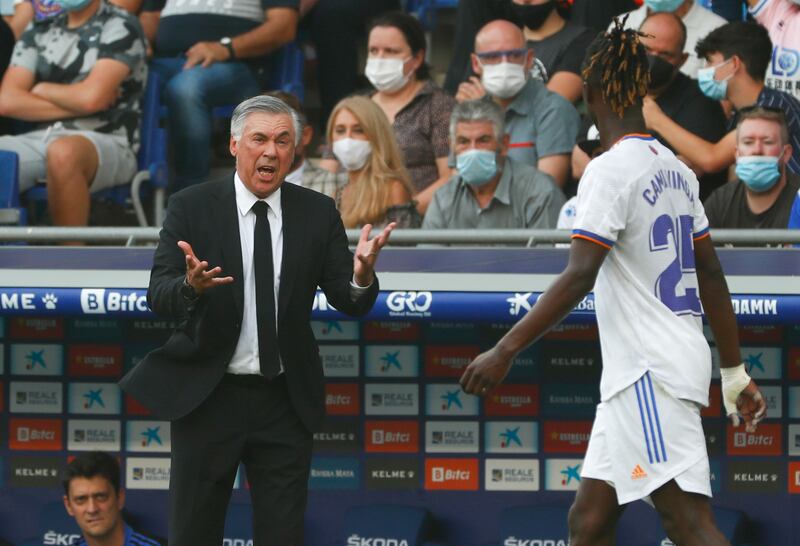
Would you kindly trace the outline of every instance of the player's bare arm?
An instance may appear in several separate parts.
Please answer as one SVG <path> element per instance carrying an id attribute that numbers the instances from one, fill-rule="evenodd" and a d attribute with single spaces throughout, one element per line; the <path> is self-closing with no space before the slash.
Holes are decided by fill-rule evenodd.
<path id="1" fill-rule="evenodd" d="M 701 301 L 719 351 L 723 387 L 722 388 L 726 411 L 731 417 L 735 426 L 739 426 L 737 412 L 742 418 L 748 431 L 755 431 L 757 424 L 766 416 L 766 403 L 757 386 L 747 374 L 741 361 L 737 325 L 725 276 L 709 236 L 695 241 L 695 261 Z"/>
<path id="2" fill-rule="evenodd" d="M 526 347 L 535 341 L 566 317 L 593 287 L 599 270 L 609 249 L 592 242 L 577 238 L 572 240 L 568 265 L 530 310 L 493 348 L 479 355 L 466 369 L 460 380 L 460 384 L 467 394 L 484 395 L 503 381 L 515 356 Z"/>

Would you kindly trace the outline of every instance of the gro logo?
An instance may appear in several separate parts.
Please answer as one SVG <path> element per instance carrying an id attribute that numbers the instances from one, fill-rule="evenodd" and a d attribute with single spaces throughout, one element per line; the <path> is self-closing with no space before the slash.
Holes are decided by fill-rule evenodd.
<path id="1" fill-rule="evenodd" d="M 390 312 L 394 313 L 411 314 L 426 313 L 430 308 L 433 300 L 431 291 L 393 291 L 387 297 L 387 306 Z"/>

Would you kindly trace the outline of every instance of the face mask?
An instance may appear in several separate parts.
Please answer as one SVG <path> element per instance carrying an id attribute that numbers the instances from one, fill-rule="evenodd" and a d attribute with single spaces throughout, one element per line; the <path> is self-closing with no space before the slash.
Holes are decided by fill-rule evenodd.
<path id="1" fill-rule="evenodd" d="M 651 11 L 656 12 L 673 12 L 679 8 L 684 2 L 684 0 L 645 0 L 644 3 Z"/>
<path id="2" fill-rule="evenodd" d="M 403 60 L 395 58 L 376 58 L 372 57 L 367 59 L 365 74 L 368 79 L 374 87 L 380 91 L 392 92 L 401 89 L 408 81 L 411 74 L 405 75 L 403 71 L 404 63 L 411 58 Z"/>
<path id="3" fill-rule="evenodd" d="M 489 182 L 494 177 L 497 172 L 496 152 L 487 150 L 479 150 L 473 149 L 459 154 L 456 158 L 457 169 L 462 179 L 468 184 L 474 186 L 482 186 Z"/>
<path id="4" fill-rule="evenodd" d="M 733 59 L 729 59 L 718 65 L 700 69 L 698 71 L 698 83 L 700 88 L 704 95 L 713 100 L 721 100 L 725 98 L 727 91 L 728 81 L 732 76 L 732 74 L 718 82 L 714 77 L 717 69 L 731 61 Z"/>
<path id="5" fill-rule="evenodd" d="M 647 55 L 649 68 L 650 78 L 649 88 L 651 91 L 656 90 L 660 90 L 666 87 L 671 81 L 676 71 L 676 67 L 662 58 L 656 55 Z"/>
<path id="6" fill-rule="evenodd" d="M 544 4 L 534 5 L 523 5 L 512 3 L 512 9 L 518 22 L 521 22 L 524 26 L 533 30 L 539 29 L 553 10 L 556 4 L 555 0 L 550 0 Z"/>
<path id="7" fill-rule="evenodd" d="M 338 140 L 333 142 L 333 153 L 337 159 L 347 171 L 357 171 L 364 167 L 372 151 L 370 142 L 365 140 L 359 140 L 348 138 Z"/>
<path id="8" fill-rule="evenodd" d="M 745 156 L 737 159 L 735 172 L 738 178 L 747 185 L 748 188 L 754 192 L 759 193 L 765 192 L 771 189 L 780 178 L 780 173 L 778 163 L 778 157 L 772 156 Z"/>
<path id="9" fill-rule="evenodd" d="M 87 6 L 93 0 L 57 0 L 53 3 L 60 5 L 64 11 L 76 11 L 81 9 Z"/>
<path id="10" fill-rule="evenodd" d="M 505 99 L 515 96 L 522 88 L 526 82 L 526 77 L 524 67 L 515 63 L 504 62 L 494 65 L 483 65 L 482 83 L 488 93 L 493 96 L 498 98 Z"/>

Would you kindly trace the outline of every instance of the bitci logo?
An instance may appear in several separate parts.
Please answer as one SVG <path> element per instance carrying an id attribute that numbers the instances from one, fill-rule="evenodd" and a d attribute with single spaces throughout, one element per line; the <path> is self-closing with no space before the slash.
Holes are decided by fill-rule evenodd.
<path id="1" fill-rule="evenodd" d="M 329 383 L 325 385 L 326 393 L 326 410 L 329 415 L 358 415 L 360 410 L 359 385 L 352 383 Z"/>
<path id="2" fill-rule="evenodd" d="M 755 433 L 747 433 L 741 424 L 739 428 L 734 428 L 732 424 L 728 423 L 727 427 L 728 449 L 728 455 L 782 455 L 782 432 L 780 424 L 770 424 L 760 423 Z"/>
<path id="3" fill-rule="evenodd" d="M 426 474 L 425 489 L 430 490 L 478 490 L 478 459 L 471 458 L 469 459 L 426 459 L 425 464 Z"/>
<path id="4" fill-rule="evenodd" d="M 370 452 L 399 452 L 414 453 L 419 451 L 419 423 L 415 421 L 366 421 L 365 426 L 365 434 L 366 440 L 365 451 Z"/>
<path id="5" fill-rule="evenodd" d="M 56 451 L 62 449 L 62 421 L 58 419 L 21 419 L 11 418 L 9 422 L 9 449 L 14 450 L 41 450 Z"/>

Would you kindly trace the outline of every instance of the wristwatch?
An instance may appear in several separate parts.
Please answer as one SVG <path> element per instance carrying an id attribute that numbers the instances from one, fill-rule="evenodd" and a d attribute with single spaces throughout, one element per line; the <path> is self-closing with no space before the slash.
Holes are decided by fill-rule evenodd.
<path id="1" fill-rule="evenodd" d="M 183 282 L 180 288 L 180 294 L 186 301 L 191 302 L 197 300 L 199 296 L 193 286 L 189 284 L 186 277 L 184 277 Z"/>
<path id="2" fill-rule="evenodd" d="M 230 55 L 229 60 L 233 60 L 236 56 L 232 43 L 232 38 L 228 37 L 224 37 L 219 40 L 220 44 L 226 47 Z"/>

